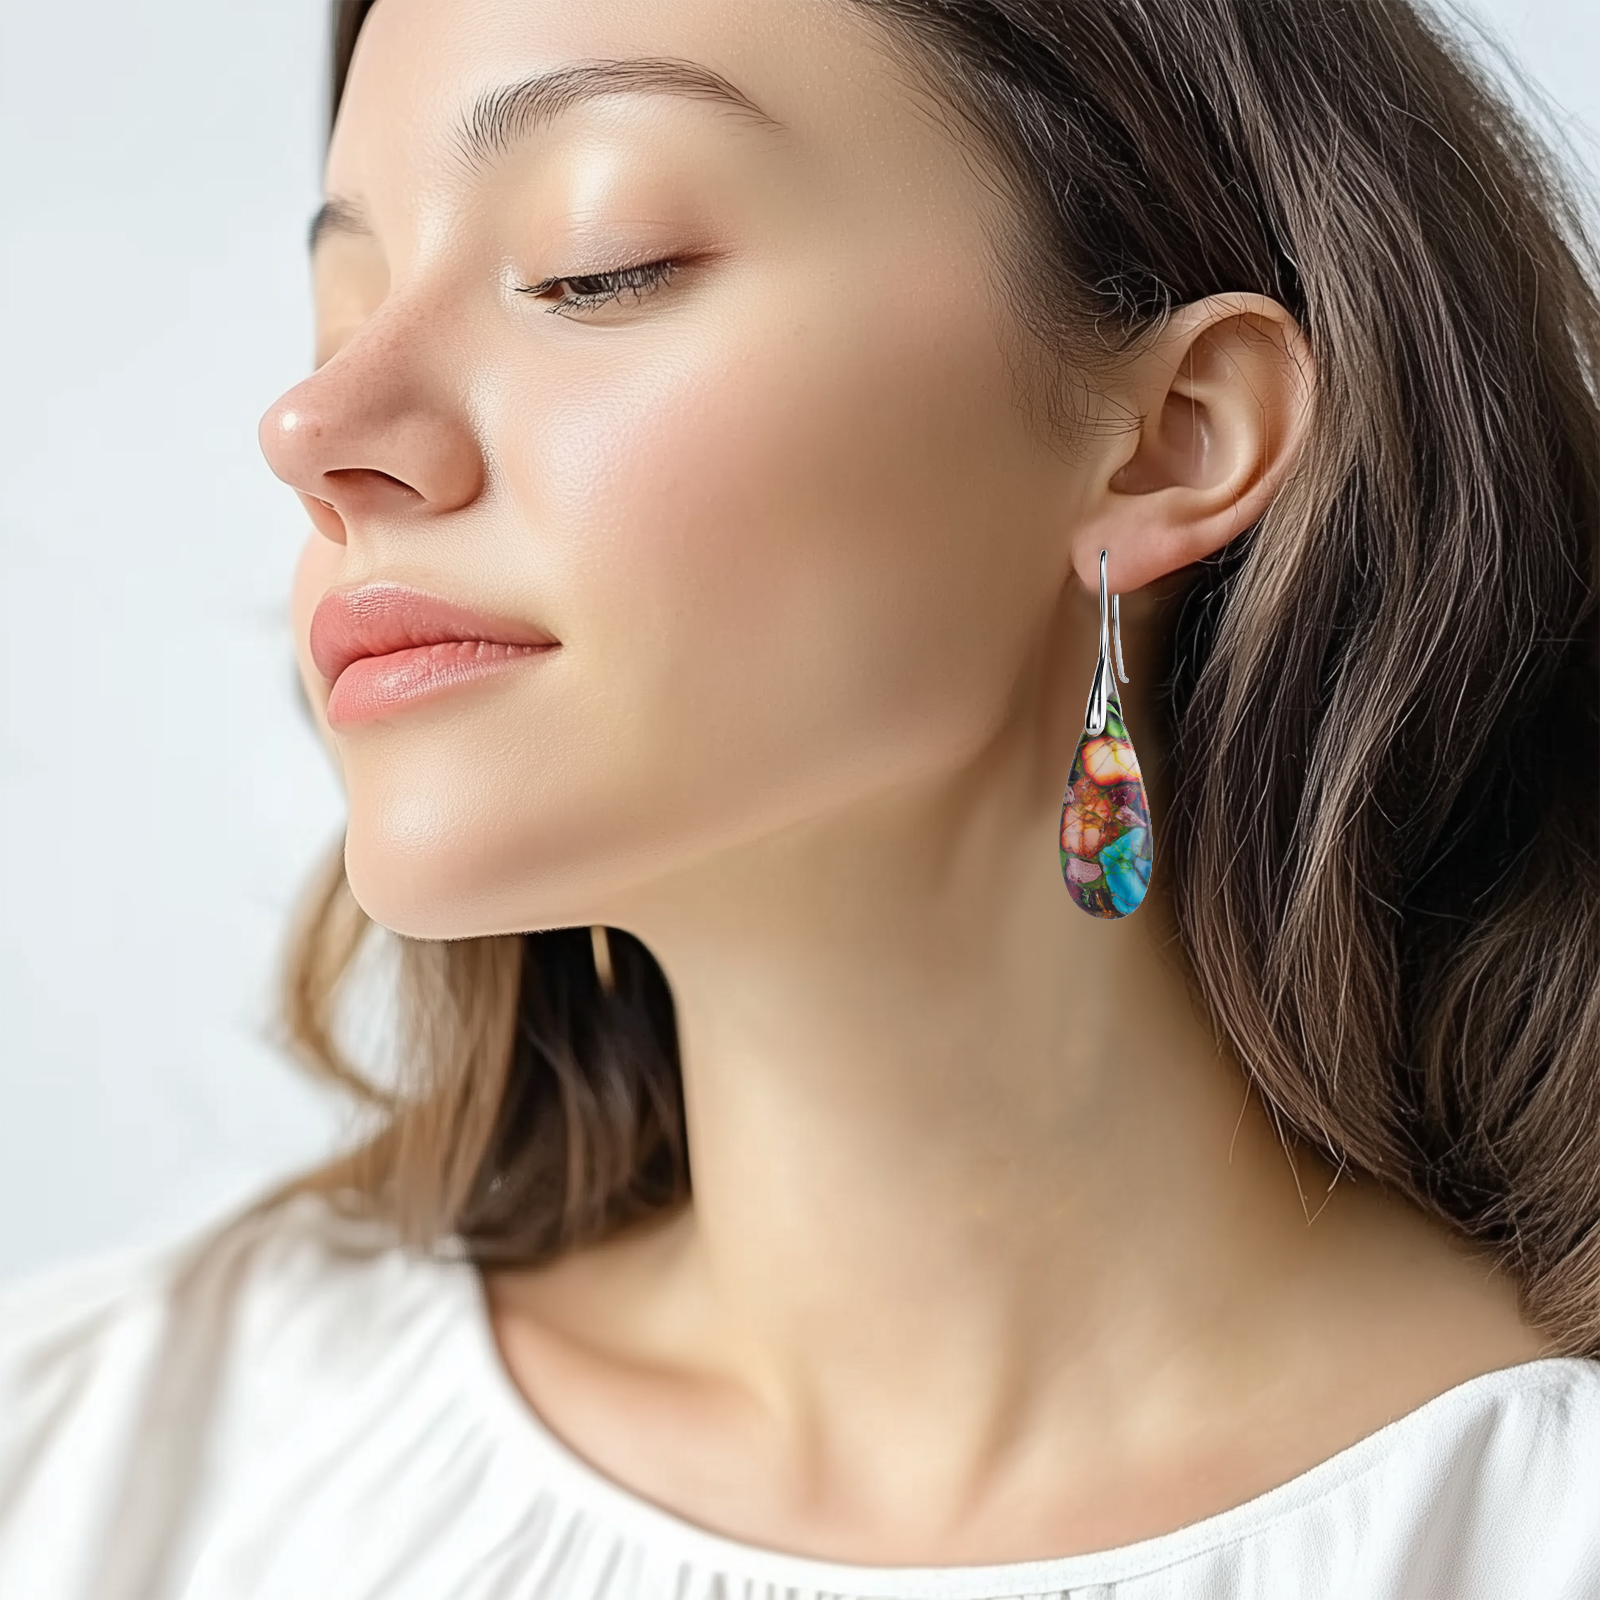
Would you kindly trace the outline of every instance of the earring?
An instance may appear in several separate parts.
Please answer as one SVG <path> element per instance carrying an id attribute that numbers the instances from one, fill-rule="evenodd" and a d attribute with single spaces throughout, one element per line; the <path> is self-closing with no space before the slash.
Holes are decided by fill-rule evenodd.
<path id="1" fill-rule="evenodd" d="M 1116 672 L 1126 684 L 1120 636 L 1120 596 L 1107 597 L 1106 551 L 1100 553 L 1100 621 L 1098 658 L 1086 710 L 1085 727 L 1076 752 L 1063 804 L 1060 833 L 1060 862 L 1067 889 L 1076 904 L 1091 915 L 1111 919 L 1129 915 L 1144 899 L 1151 872 L 1153 846 L 1148 803 L 1136 755 L 1124 724 L 1112 666 L 1112 641 L 1114 637 Z"/>

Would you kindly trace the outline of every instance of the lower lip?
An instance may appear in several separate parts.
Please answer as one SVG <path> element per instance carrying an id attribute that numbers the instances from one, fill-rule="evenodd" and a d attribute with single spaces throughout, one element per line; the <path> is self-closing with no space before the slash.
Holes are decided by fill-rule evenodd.
<path id="1" fill-rule="evenodd" d="M 451 641 L 357 659 L 345 668 L 332 688 L 325 714 L 331 727 L 342 727 L 387 716 L 460 687 L 501 676 L 551 652 L 553 645 L 515 645 L 482 641 Z"/>

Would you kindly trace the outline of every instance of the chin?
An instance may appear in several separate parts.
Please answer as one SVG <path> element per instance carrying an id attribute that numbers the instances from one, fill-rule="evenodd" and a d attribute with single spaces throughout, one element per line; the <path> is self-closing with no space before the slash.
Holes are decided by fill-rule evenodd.
<path id="1" fill-rule="evenodd" d="M 373 840 L 352 823 L 346 839 L 345 871 L 353 897 L 369 919 L 394 933 L 413 939 L 441 940 L 471 937 L 485 931 L 469 913 L 466 898 L 461 895 L 461 876 L 448 861 L 432 861 L 424 854 L 410 853 L 397 859 L 396 853 Z"/>
<path id="2" fill-rule="evenodd" d="M 537 916 L 537 907 L 530 906 L 524 876 L 505 871 L 506 854 L 483 840 L 400 837 L 376 820 L 352 813 L 344 850 L 346 874 L 353 897 L 371 920 L 397 934 L 420 940 L 455 940 L 517 931 L 554 924 Z"/>
<path id="3" fill-rule="evenodd" d="M 592 811 L 584 828 L 574 819 L 517 817 L 520 827 L 484 826 L 484 817 L 468 819 L 426 806 L 370 806 L 352 803 L 346 837 L 345 868 L 352 895 L 369 918 L 394 933 L 419 940 L 455 940 L 586 924 L 604 919 L 601 907 L 617 889 L 604 865 L 622 852 L 607 847 Z"/>

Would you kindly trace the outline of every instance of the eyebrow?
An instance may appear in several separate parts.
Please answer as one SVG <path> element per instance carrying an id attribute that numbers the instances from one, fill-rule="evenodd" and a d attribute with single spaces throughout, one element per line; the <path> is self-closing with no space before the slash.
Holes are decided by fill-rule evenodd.
<path id="1" fill-rule="evenodd" d="M 347 199 L 335 197 L 326 201 L 315 213 L 309 228 L 308 245 L 313 254 L 324 238 L 334 234 L 363 237 L 370 236 L 372 231 L 360 206 Z"/>
<path id="2" fill-rule="evenodd" d="M 672 58 L 634 58 L 579 62 L 481 95 L 457 133 L 463 154 L 473 166 L 489 163 L 553 118 L 579 104 L 610 96 L 633 94 L 665 94 L 722 104 L 756 125 L 776 130 L 783 126 L 726 78 L 696 62 Z"/>
<path id="3" fill-rule="evenodd" d="M 761 127 L 779 131 L 784 127 L 725 77 L 697 63 L 677 58 L 633 58 L 584 61 L 481 94 L 456 134 L 461 153 L 471 167 L 488 164 L 554 118 L 577 105 L 615 95 L 666 94 L 721 104 Z M 348 199 L 333 197 L 320 207 L 310 224 L 308 244 L 312 252 L 329 235 L 370 236 L 372 229 L 360 207 Z"/>

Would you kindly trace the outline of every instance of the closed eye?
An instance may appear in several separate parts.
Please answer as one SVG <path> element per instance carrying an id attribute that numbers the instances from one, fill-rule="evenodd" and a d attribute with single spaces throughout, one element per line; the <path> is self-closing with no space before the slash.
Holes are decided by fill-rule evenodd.
<path id="1" fill-rule="evenodd" d="M 557 314 L 569 314 L 596 309 L 630 295 L 636 302 L 665 284 L 677 270 L 677 262 L 664 260 L 604 272 L 548 278 L 538 283 L 517 286 L 517 292 L 550 302 L 544 309 Z"/>

